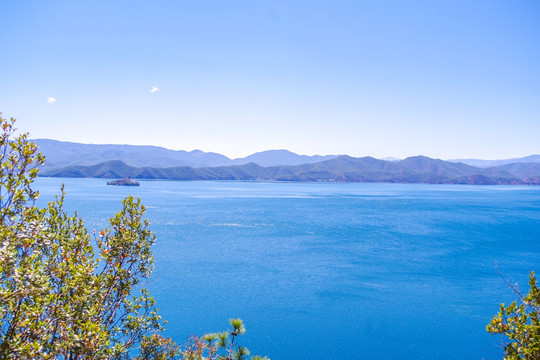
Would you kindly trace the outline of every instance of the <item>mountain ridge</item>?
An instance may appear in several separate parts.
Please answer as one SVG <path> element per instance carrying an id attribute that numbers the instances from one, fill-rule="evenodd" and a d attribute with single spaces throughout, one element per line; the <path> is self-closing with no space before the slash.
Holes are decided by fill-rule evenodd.
<path id="1" fill-rule="evenodd" d="M 231 159 L 221 154 L 196 150 L 189 151 L 179 150 L 170 150 L 159 146 L 145 145 L 85 144 L 46 139 L 34 140 L 47 160 L 40 176 L 119 178 L 127 177 L 145 179 L 208 180 L 248 180 L 382 182 L 500 184 L 537 184 L 540 180 L 540 156 L 533 155 L 520 159 L 533 160 L 533 162 L 516 162 L 488 167 L 474 166 L 466 163 L 433 159 L 422 155 L 412 156 L 402 160 L 392 158 L 388 160 L 377 159 L 370 156 L 360 157 L 353 157 L 346 155 L 299 155 L 284 149 L 258 152 L 242 158 Z"/>
<path id="2" fill-rule="evenodd" d="M 40 176 L 67 177 L 122 178 L 127 177 L 135 179 L 205 180 L 252 180 L 275 181 L 332 182 L 377 182 L 408 183 L 494 185 L 501 184 L 519 184 L 540 185 L 540 164 L 531 163 L 527 165 L 521 164 L 509 166 L 488 168 L 478 168 L 466 164 L 454 163 L 422 156 L 411 157 L 400 161 L 386 161 L 368 157 L 356 158 L 343 155 L 331 159 L 309 164 L 264 167 L 252 162 L 247 164 L 226 166 L 196 168 L 183 166 L 166 168 L 144 167 L 133 167 L 119 160 L 114 160 L 91 166 L 72 166 L 59 169 L 46 169 Z"/>
<path id="3" fill-rule="evenodd" d="M 232 159 L 224 155 L 213 152 L 206 152 L 196 149 L 191 151 L 179 150 L 173 150 L 158 146 L 150 145 L 102 144 L 85 144 L 81 143 L 48 139 L 34 139 L 33 141 L 40 149 L 47 159 L 45 167 L 49 169 L 77 165 L 87 166 L 96 165 L 111 160 L 121 160 L 128 165 L 139 167 L 145 166 L 163 168 L 178 166 L 203 167 L 211 167 L 246 164 L 250 162 L 254 162 L 262 166 L 278 166 L 299 165 L 309 163 L 314 163 L 335 158 L 341 155 L 302 155 L 283 149 L 260 151 L 242 158 L 236 158 Z M 493 160 L 469 159 L 456 159 L 446 160 L 447 162 L 460 163 L 482 168 L 506 165 L 514 163 L 540 163 L 540 155 L 531 155 L 520 158 Z M 403 160 L 391 157 L 379 159 L 396 163 Z"/>
<path id="4" fill-rule="evenodd" d="M 151 145 L 94 144 L 87 144 L 47 139 L 35 139 L 31 140 L 37 145 L 46 158 L 45 167 L 49 169 L 70 166 L 90 166 L 113 160 L 120 160 L 130 166 L 141 167 L 148 166 L 162 168 L 179 166 L 202 167 L 211 167 L 248 164 L 246 163 L 255 162 L 262 166 L 274 166 L 297 165 L 305 163 L 312 163 L 336 157 L 338 155 L 316 155 L 310 156 L 296 154 L 287 150 L 269 150 L 258 152 L 242 158 L 231 159 L 224 155 L 212 152 L 205 152 L 197 149 L 191 151 L 167 149 L 163 147 Z"/>

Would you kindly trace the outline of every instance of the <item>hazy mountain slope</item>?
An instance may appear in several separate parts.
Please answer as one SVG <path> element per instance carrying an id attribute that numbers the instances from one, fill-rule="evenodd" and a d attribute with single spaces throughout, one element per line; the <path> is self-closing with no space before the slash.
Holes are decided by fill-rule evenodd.
<path id="1" fill-rule="evenodd" d="M 242 165 L 236 165 L 224 167 L 193 168 L 189 167 L 154 168 L 150 167 L 135 167 L 127 165 L 121 161 L 115 160 L 91 166 L 71 166 L 61 169 L 52 169 L 46 170 L 41 174 L 42 176 L 63 177 L 83 177 L 106 178 L 120 178 L 127 177 L 141 179 L 163 179 L 186 180 L 256 180 L 262 177 L 267 178 L 271 177 L 271 173 L 258 165 L 253 163 Z"/>
<path id="2" fill-rule="evenodd" d="M 335 155 L 328 155 L 324 156 L 316 155 L 313 156 L 301 155 L 296 154 L 287 150 L 267 150 L 269 151 L 258 152 L 243 158 L 239 158 L 232 160 L 232 164 L 239 165 L 246 164 L 252 162 L 264 167 L 273 166 L 277 166 L 298 165 L 308 163 L 314 163 L 338 157 Z"/>
<path id="3" fill-rule="evenodd" d="M 45 139 L 34 139 L 33 142 L 38 145 L 40 150 L 46 157 L 46 168 L 56 168 L 77 165 L 81 165 L 85 166 L 94 165 L 113 160 L 120 160 L 131 166 L 142 167 L 147 166 L 163 168 L 177 166 L 187 166 L 196 167 L 228 165 L 231 160 L 223 155 L 215 153 L 207 153 L 197 150 L 189 152 L 181 150 L 177 151 L 155 146 L 82 144 Z"/>
<path id="4" fill-rule="evenodd" d="M 502 171 L 508 172 L 513 176 L 524 179 L 536 176 L 540 176 L 540 163 L 513 163 L 509 164 L 495 167 L 489 169 L 496 169 Z"/>
<path id="5" fill-rule="evenodd" d="M 264 166 L 282 166 L 317 162 L 337 157 L 333 155 L 321 156 L 317 155 L 313 156 L 299 155 L 286 150 L 269 150 L 253 154 L 244 158 L 239 158 L 232 160 L 225 156 L 220 154 L 195 150 L 189 152 L 181 150 L 176 151 L 154 146 L 84 144 L 45 139 L 31 140 L 38 145 L 40 150 L 46 157 L 46 163 L 45 168 L 61 168 L 69 166 L 90 166 L 113 160 L 119 160 L 131 166 L 138 167 L 148 167 L 165 168 L 181 166 L 198 167 L 212 167 L 248 164 L 252 162 Z"/>
<path id="6" fill-rule="evenodd" d="M 454 178 L 463 176 L 478 175 L 501 177 L 513 177 L 511 174 L 503 170 L 495 169 L 484 169 L 460 163 L 455 163 L 427 157 L 423 156 L 414 156 L 403 160 L 389 163 L 385 168 L 385 170 L 392 171 L 404 171 L 412 173 L 427 173 L 442 176 L 449 178 Z"/>
<path id="7" fill-rule="evenodd" d="M 446 161 L 453 162 L 459 162 L 473 166 L 484 168 L 491 167 L 499 166 L 514 163 L 540 163 L 540 155 L 531 155 L 526 157 L 509 159 L 493 160 L 467 159 L 452 159 Z"/>

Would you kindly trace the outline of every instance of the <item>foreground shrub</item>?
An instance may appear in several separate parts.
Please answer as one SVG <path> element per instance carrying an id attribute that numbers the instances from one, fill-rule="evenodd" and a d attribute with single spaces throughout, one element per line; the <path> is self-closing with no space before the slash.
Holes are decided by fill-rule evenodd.
<path id="1" fill-rule="evenodd" d="M 500 311 L 491 321 L 487 326 L 487 331 L 494 334 L 502 334 L 508 338 L 504 345 L 505 355 L 504 359 L 511 360 L 521 359 L 534 360 L 540 360 L 540 290 L 537 285 L 536 280 L 535 273 L 531 272 L 529 281 L 530 289 L 529 293 L 524 297 L 516 286 L 507 281 L 508 285 L 512 288 L 514 292 L 518 297 L 518 302 L 514 301 L 510 306 L 500 305 Z"/>
<path id="2" fill-rule="evenodd" d="M 148 221 L 144 219 L 145 209 L 140 200 L 129 197 L 123 200 L 121 210 L 110 219 L 110 226 L 96 233 L 88 234 L 81 217 L 68 215 L 63 209 L 64 191 L 43 210 L 34 205 L 39 194 L 30 187 L 38 172 L 38 167 L 44 163 L 44 158 L 25 133 L 15 137 L 14 119 L 0 119 L 0 359 L 245 359 L 249 350 L 235 344 L 235 338 L 245 331 L 241 319 L 231 320 L 232 330 L 215 335 L 216 341 L 210 339 L 213 335 L 206 335 L 200 339 L 195 337 L 184 349 L 170 339 L 162 336 L 163 322 L 155 307 L 155 301 L 141 285 L 142 281 L 149 278 L 153 269 L 153 257 L 150 249 L 156 238 L 148 228 Z"/>

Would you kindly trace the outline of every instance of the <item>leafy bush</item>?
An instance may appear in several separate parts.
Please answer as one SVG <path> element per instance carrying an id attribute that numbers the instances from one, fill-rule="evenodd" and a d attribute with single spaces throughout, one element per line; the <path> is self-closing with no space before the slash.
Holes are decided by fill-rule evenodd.
<path id="1" fill-rule="evenodd" d="M 148 230 L 148 222 L 144 218 L 145 209 L 140 200 L 129 197 L 122 201 L 122 209 L 110 219 L 110 227 L 93 234 L 88 233 L 82 220 L 76 215 L 70 216 L 63 209 L 64 191 L 43 210 L 34 205 L 39 193 L 31 189 L 31 185 L 44 161 L 36 146 L 28 140 L 28 133 L 15 136 L 14 119 L 7 120 L 0 117 L 0 326 L 0 359 L 245 359 L 249 354 L 248 350 L 235 344 L 235 339 L 246 330 L 240 318 L 230 320 L 233 330 L 192 339 L 186 346 L 181 347 L 162 335 L 163 322 L 155 307 L 155 302 L 146 289 L 140 287 L 141 281 L 149 277 L 153 269 L 153 258 L 150 249 L 155 240 L 154 234 Z"/>
<path id="2" fill-rule="evenodd" d="M 507 281 L 508 285 L 513 289 L 519 300 L 519 305 L 514 301 L 510 306 L 500 305 L 500 311 L 491 321 L 487 326 L 487 331 L 494 334 L 501 334 L 507 337 L 508 341 L 504 345 L 505 355 L 504 359 L 511 360 L 521 359 L 534 360 L 540 360 L 540 290 L 537 285 L 536 280 L 535 273 L 531 271 L 529 280 L 530 290 L 526 296 L 522 296 L 516 285 L 513 285 Z"/>

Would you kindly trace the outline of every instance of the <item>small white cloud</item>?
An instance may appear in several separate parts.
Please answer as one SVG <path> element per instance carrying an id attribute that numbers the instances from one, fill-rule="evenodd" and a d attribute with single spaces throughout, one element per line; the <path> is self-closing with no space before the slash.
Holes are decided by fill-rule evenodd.
<path id="1" fill-rule="evenodd" d="M 154 93 L 159 91 L 159 88 L 156 86 L 152 86 L 151 91 L 150 89 L 150 93 Z"/>
<path id="2" fill-rule="evenodd" d="M 49 104 L 53 104 L 57 102 L 55 101 L 57 101 L 55 97 L 48 97 L 47 99 L 47 103 Z"/>

